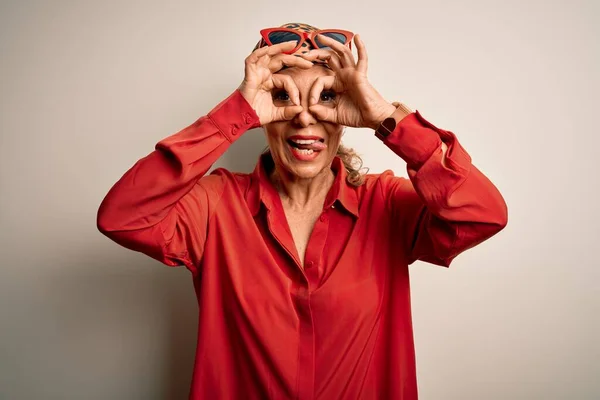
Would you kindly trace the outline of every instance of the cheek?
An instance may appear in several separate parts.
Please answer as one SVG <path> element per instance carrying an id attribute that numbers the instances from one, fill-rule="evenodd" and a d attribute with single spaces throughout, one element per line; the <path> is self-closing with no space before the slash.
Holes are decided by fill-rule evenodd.
<path id="1" fill-rule="evenodd" d="M 327 129 L 330 144 L 334 146 L 338 146 L 340 144 L 343 133 L 343 129 L 340 129 L 339 126 L 334 126 L 336 127 L 331 127 L 331 129 Z"/>
<path id="2" fill-rule="evenodd" d="M 263 128 L 266 140 L 269 146 L 275 146 L 279 145 L 282 141 L 284 129 L 281 127 L 272 125 Z"/>

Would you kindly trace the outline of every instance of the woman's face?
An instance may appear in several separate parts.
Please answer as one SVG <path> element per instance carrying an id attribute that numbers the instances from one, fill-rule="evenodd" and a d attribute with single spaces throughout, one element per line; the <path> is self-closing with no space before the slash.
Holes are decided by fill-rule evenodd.
<path id="1" fill-rule="evenodd" d="M 317 120 L 315 115 L 308 110 L 308 99 L 311 87 L 316 79 L 321 76 L 335 74 L 329 69 L 319 65 L 315 65 L 310 69 L 288 68 L 277 73 L 291 76 L 299 91 L 300 101 L 303 111 L 296 115 L 292 120 L 273 122 L 265 125 L 264 129 L 273 159 L 280 171 L 284 171 L 295 177 L 302 179 L 310 179 L 329 168 L 339 146 L 343 130 L 343 125 Z M 284 89 L 276 88 L 272 91 L 274 106 L 289 106 L 294 104 Z M 319 104 L 329 107 L 335 107 L 337 99 L 334 91 L 324 90 L 320 95 Z"/>

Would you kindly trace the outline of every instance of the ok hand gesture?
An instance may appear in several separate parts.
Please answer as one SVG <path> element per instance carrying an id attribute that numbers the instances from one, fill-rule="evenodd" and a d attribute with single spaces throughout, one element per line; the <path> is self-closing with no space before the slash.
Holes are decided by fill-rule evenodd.
<path id="1" fill-rule="evenodd" d="M 309 68 L 313 66 L 312 62 L 306 59 L 292 55 L 282 54 L 282 51 L 289 50 L 295 46 L 295 41 L 255 49 L 245 60 L 245 76 L 239 88 L 242 95 L 257 113 L 261 126 L 275 121 L 290 120 L 303 110 L 300 101 L 298 88 L 290 76 L 283 74 L 275 74 L 285 65 L 289 67 Z M 288 106 L 278 107 L 273 104 L 272 91 L 275 87 L 284 89 L 288 94 L 293 104 Z"/>
<path id="2" fill-rule="evenodd" d="M 309 97 L 309 109 L 316 115 L 318 119 L 352 127 L 368 127 L 376 130 L 382 121 L 393 113 L 396 108 L 382 97 L 369 82 L 367 78 L 367 54 L 365 46 L 357 34 L 354 39 L 358 55 L 357 63 L 350 48 L 326 36 L 318 35 L 319 40 L 332 49 L 314 49 L 303 55 L 308 59 L 318 58 L 327 62 L 336 75 L 318 77 L 312 86 Z M 338 96 L 336 107 L 332 108 L 317 104 L 322 90 L 333 90 Z"/>

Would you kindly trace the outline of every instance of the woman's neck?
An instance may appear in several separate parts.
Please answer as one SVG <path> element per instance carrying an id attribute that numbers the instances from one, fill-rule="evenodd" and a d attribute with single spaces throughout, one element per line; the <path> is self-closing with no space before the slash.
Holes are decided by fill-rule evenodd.
<path id="1" fill-rule="evenodd" d="M 284 205 L 295 210 L 302 210 L 316 206 L 321 207 L 335 179 L 335 175 L 331 168 L 326 168 L 313 178 L 299 178 L 288 173 L 280 172 L 276 166 L 270 174 L 271 180 L 278 192 Z"/>

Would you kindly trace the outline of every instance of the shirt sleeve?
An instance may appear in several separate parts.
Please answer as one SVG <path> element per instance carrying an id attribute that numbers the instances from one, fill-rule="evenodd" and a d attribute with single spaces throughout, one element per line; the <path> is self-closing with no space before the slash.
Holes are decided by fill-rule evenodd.
<path id="1" fill-rule="evenodd" d="M 216 175 L 204 176 L 216 160 L 226 151 L 229 146 L 247 130 L 260 126 L 259 117 L 237 89 L 207 114 L 177 133 L 163 139 L 155 145 L 155 150 L 135 163 L 112 187 L 101 203 L 97 216 L 97 227 L 106 236 L 123 246 L 143 253 L 169 266 L 185 265 L 195 274 L 201 258 L 206 237 L 206 229 L 212 213 L 221 196 L 224 186 L 222 179 Z"/>
<path id="2" fill-rule="evenodd" d="M 425 119 L 418 110 L 402 119 L 391 134 L 382 141 L 392 150 L 406 161 L 409 179 L 394 176 L 390 170 L 382 174 L 382 186 L 397 229 L 398 237 L 402 240 L 409 264 L 419 260 L 447 267 L 457 255 L 493 236 L 507 225 L 507 206 L 501 194 L 488 178 L 472 164 L 471 158 L 458 141 L 453 132 L 438 128 Z M 442 141 L 447 145 L 445 161 L 443 165 Z"/>

